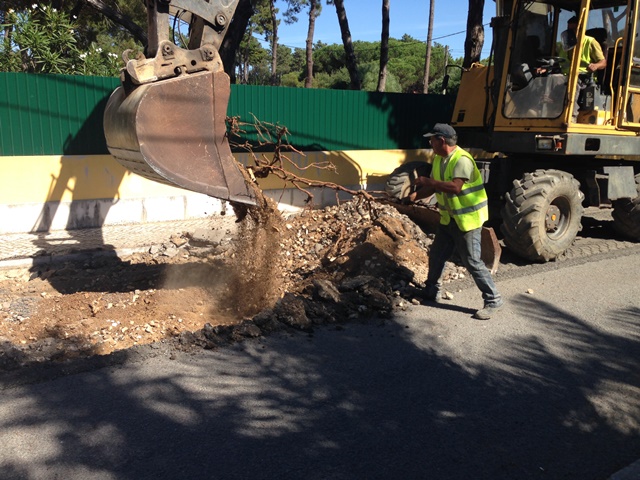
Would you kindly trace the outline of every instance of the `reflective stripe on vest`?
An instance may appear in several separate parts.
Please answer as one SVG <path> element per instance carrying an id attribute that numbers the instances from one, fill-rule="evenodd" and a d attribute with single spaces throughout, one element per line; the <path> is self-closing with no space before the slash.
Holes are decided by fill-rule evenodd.
<path id="1" fill-rule="evenodd" d="M 465 156 L 471 160 L 473 168 L 472 178 L 464 184 L 459 194 L 450 194 L 436 191 L 436 197 L 441 217 L 441 224 L 448 225 L 452 215 L 460 230 L 464 232 L 480 228 L 488 218 L 488 200 L 481 175 L 472 156 L 462 148 L 457 147 L 447 165 L 445 171 L 441 172 L 443 157 L 436 155 L 433 164 L 433 178 L 440 181 L 452 181 L 454 168 L 460 157 Z"/>

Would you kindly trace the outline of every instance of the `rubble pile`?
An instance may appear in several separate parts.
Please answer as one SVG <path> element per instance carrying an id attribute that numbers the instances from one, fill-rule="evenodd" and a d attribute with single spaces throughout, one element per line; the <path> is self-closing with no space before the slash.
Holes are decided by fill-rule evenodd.
<path id="1" fill-rule="evenodd" d="M 162 245 L 151 245 L 147 251 L 123 259 L 101 256 L 79 263 L 70 263 L 6 275 L 0 283 L 0 369 L 10 369 L 31 363 L 107 354 L 119 350 L 156 342 L 170 343 L 178 348 L 209 348 L 283 329 L 310 330 L 318 324 L 338 324 L 349 321 L 382 321 L 398 309 L 405 309 L 419 302 L 419 293 L 427 274 L 428 248 L 433 239 L 392 206 L 356 199 L 339 205 L 317 210 L 310 209 L 266 226 L 256 224 L 257 234 L 252 237 L 241 224 L 212 220 L 212 230 L 205 232 L 173 232 Z M 444 275 L 446 281 L 464 277 L 462 268 L 449 263 Z"/>

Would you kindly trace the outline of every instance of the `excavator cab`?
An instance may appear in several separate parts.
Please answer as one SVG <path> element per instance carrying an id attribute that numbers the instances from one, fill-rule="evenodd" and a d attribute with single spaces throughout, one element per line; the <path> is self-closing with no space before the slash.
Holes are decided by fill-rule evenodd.
<path id="1" fill-rule="evenodd" d="M 596 52 L 606 61 L 609 56 L 614 60 L 615 54 L 609 55 L 609 46 L 620 45 L 624 28 L 624 22 L 620 25 L 614 19 L 614 11 L 620 21 L 621 9 L 626 11 L 626 5 L 598 4 L 583 9 L 579 3 L 572 4 L 552 2 L 520 3 L 516 25 L 512 32 L 512 47 L 505 59 L 506 71 L 502 115 L 507 119 L 549 119 L 551 124 L 556 119 L 564 123 L 583 124 L 587 123 L 603 125 L 611 122 L 613 115 L 612 94 L 615 90 L 610 67 L 605 80 L 605 67 L 591 72 L 586 69 L 583 61 L 586 49 Z"/>
<path id="2" fill-rule="evenodd" d="M 606 136 L 618 134 L 633 136 L 640 130 L 640 50 L 637 0 L 497 0 L 497 16 L 492 19 L 493 36 L 491 65 L 475 65 L 463 73 L 452 121 L 459 129 L 467 129 L 470 135 L 491 133 L 482 146 L 488 151 L 549 154 L 530 141 L 532 133 L 554 132 L 562 137 L 552 138 L 551 154 L 596 155 L 615 153 L 631 154 L 638 151 L 638 144 L 626 141 L 624 153 L 619 150 L 619 142 Z M 607 66 L 594 72 L 586 72 L 582 56 L 585 42 L 593 42 L 602 53 Z M 598 141 L 590 141 L 577 135 L 588 131 Z M 540 146 L 548 150 L 549 140 L 545 137 Z M 477 136 L 469 143 L 480 144 L 482 139 Z M 570 19 L 578 26 L 569 29 Z M 477 96 L 482 89 L 487 96 Z"/>
<path id="3" fill-rule="evenodd" d="M 548 261 L 559 257 L 569 248 L 580 230 L 584 207 L 612 208 L 613 228 L 624 237 L 640 241 L 640 58 L 638 0 L 496 0 L 496 17 L 492 18 L 493 42 L 488 64 L 475 64 L 463 71 L 451 122 L 458 133 L 458 143 L 468 148 L 477 148 L 491 155 L 478 163 L 483 172 L 493 218 L 499 220 L 505 245 L 522 257 L 536 261 Z"/>
<path id="4" fill-rule="evenodd" d="M 125 67 L 121 75 L 121 85 L 111 95 L 104 113 L 104 131 L 109 152 L 126 168 L 146 178 L 236 203 L 255 205 L 255 195 L 232 155 L 226 133 L 226 116 L 230 90 L 230 80 L 224 69 L 218 51 L 239 0 L 214 0 L 210 2 L 191 0 L 147 0 L 148 18 L 148 43 L 144 57 L 130 58 L 130 51 L 124 52 Z M 189 24 L 189 44 L 187 49 L 179 47 L 170 40 L 169 18 L 180 18 Z"/>

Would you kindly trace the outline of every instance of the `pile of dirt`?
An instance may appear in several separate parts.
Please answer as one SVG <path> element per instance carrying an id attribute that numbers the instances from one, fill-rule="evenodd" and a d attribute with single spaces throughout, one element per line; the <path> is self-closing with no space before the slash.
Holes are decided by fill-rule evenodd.
<path id="1" fill-rule="evenodd" d="M 418 302 L 416 298 L 426 277 L 429 245 L 433 239 L 392 206 L 355 199 L 337 206 L 313 210 L 285 219 L 277 215 L 250 215 L 212 241 L 184 232 L 174 232 L 164 244 L 150 246 L 149 251 L 122 259 L 103 255 L 84 261 L 24 271 L 6 272 L 0 284 L 0 369 L 14 369 L 34 362 L 63 361 L 70 358 L 109 354 L 114 351 L 155 342 L 169 342 L 179 348 L 212 348 L 229 342 L 290 328 L 308 330 L 319 324 L 378 320 Z M 448 263 L 444 278 L 451 280 L 464 276 L 460 268 Z"/>

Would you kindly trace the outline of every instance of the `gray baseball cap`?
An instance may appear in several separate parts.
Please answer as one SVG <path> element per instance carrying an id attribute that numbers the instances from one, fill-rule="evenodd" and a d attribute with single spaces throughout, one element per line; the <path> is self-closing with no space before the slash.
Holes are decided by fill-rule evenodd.
<path id="1" fill-rule="evenodd" d="M 446 138 L 452 138 L 457 137 L 457 133 L 450 125 L 441 123 L 437 123 L 430 132 L 423 135 L 425 137 L 440 136 Z"/>

